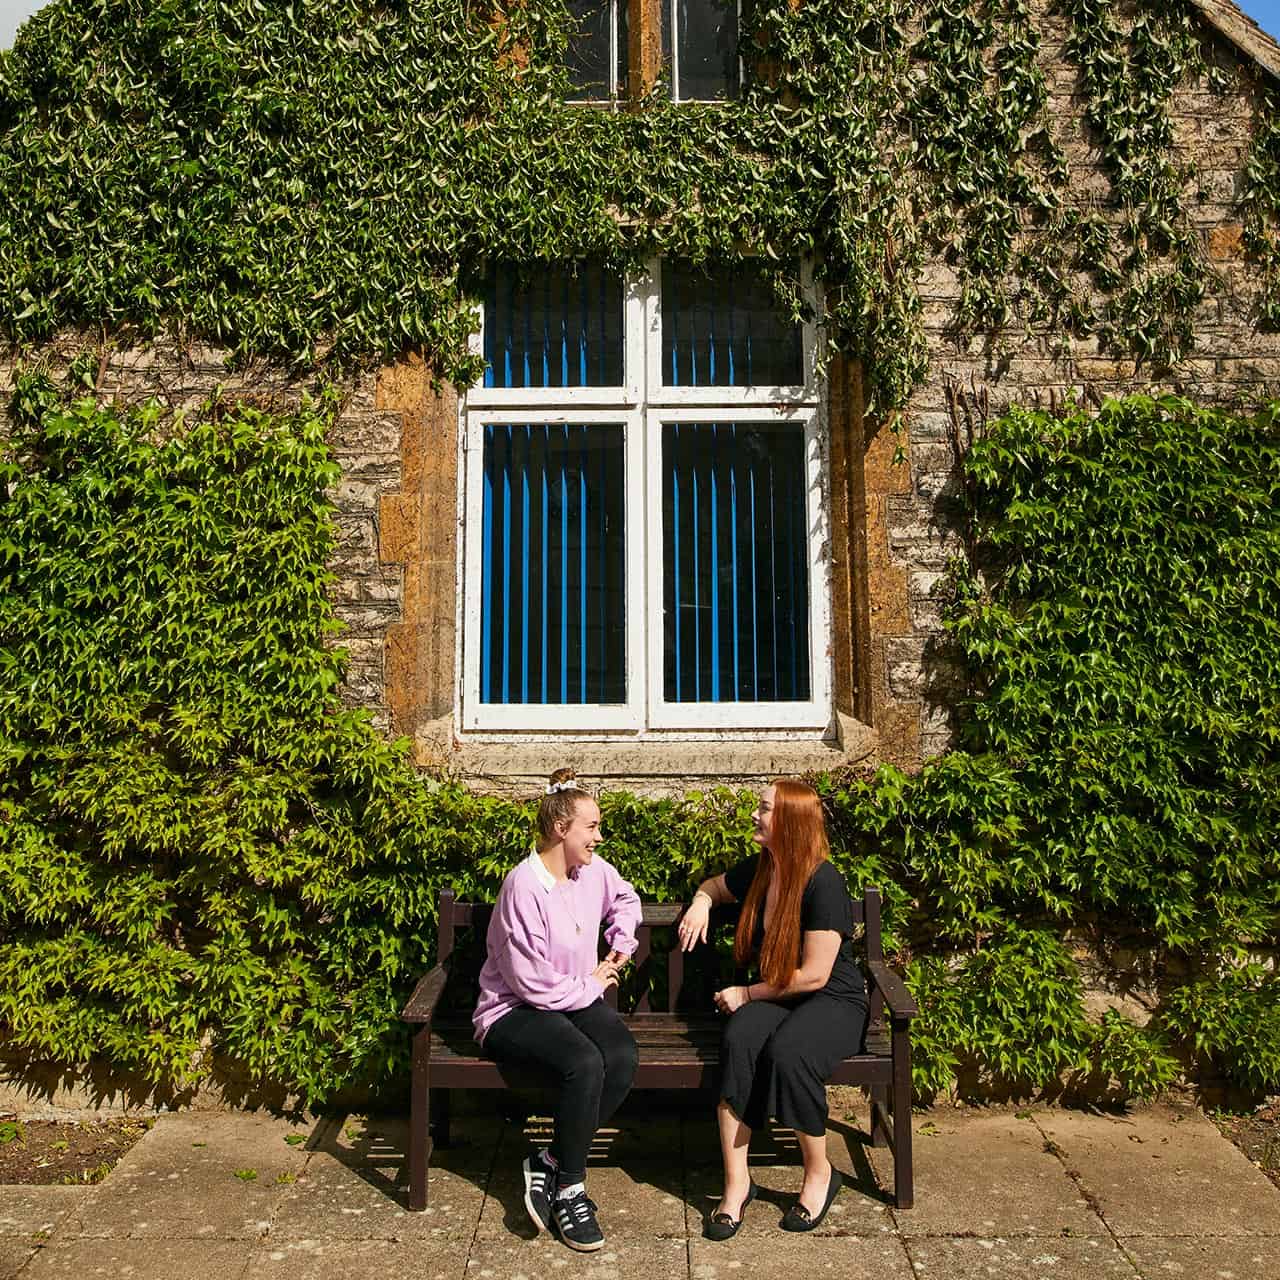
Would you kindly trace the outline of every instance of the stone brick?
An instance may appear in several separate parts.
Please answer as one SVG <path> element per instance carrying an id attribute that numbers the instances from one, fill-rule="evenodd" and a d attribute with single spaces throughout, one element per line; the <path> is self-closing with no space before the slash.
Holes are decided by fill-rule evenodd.
<path id="1" fill-rule="evenodd" d="M 374 455 L 394 459 L 398 462 L 400 447 L 401 421 L 399 415 L 385 413 L 348 411 L 341 416 L 330 430 L 328 441 L 333 451 L 346 455 Z"/>
<path id="2" fill-rule="evenodd" d="M 887 639 L 885 645 L 886 678 L 890 695 L 897 701 L 919 700 L 924 695 L 925 669 L 924 662 L 926 641 L 924 637 L 913 636 Z"/>
<path id="3" fill-rule="evenodd" d="M 1208 233 L 1207 246 L 1209 255 L 1212 259 L 1221 260 L 1238 258 L 1243 255 L 1243 226 L 1238 223 L 1228 222 L 1216 227 Z"/>
<path id="4" fill-rule="evenodd" d="M 935 596 L 935 591 L 944 577 L 944 573 L 928 570 L 916 570 L 909 573 L 910 609 L 913 629 L 919 632 L 941 632 L 941 619 L 938 601 Z"/>

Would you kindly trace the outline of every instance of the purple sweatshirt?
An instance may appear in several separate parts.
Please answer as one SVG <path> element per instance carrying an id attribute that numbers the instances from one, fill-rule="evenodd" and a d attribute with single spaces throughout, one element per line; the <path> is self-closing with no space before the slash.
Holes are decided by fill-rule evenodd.
<path id="1" fill-rule="evenodd" d="M 606 924 L 605 940 L 610 949 L 630 955 L 637 949 L 636 931 L 641 919 L 640 900 L 631 885 L 598 854 L 564 883 L 557 883 L 535 850 L 505 877 L 487 931 L 487 958 L 479 978 L 480 993 L 473 1019 L 475 1039 L 482 1042 L 489 1028 L 513 1008 L 522 1004 L 549 1010 L 572 1011 L 586 1007 L 604 994 L 604 987 L 591 973 L 597 966 L 600 923 Z"/>

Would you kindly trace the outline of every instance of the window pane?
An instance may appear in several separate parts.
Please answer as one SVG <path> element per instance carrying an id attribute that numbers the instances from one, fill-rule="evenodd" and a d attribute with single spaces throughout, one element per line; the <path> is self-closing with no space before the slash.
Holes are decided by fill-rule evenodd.
<path id="1" fill-rule="evenodd" d="M 492 266 L 486 278 L 484 301 L 485 388 L 517 388 L 619 386 L 623 381 L 623 284 L 620 276 L 592 263 L 571 264 L 564 263 L 522 268 Z"/>
<path id="2" fill-rule="evenodd" d="M 664 689 L 667 702 L 806 701 L 810 695 L 808 534 L 803 431 L 783 424 L 667 424 L 663 428 Z"/>
<path id="3" fill-rule="evenodd" d="M 666 386 L 798 386 L 803 383 L 802 328 L 779 308 L 767 280 L 744 264 L 705 269 L 674 261 L 662 262 L 661 310 L 662 314 L 663 381 Z"/>
<path id="4" fill-rule="evenodd" d="M 675 8 L 676 37 L 675 42 L 675 77 L 676 97 L 681 100 L 710 100 L 736 97 L 739 85 L 737 0 L 663 0 L 664 27 L 669 26 L 671 6 Z M 668 33 L 664 33 L 664 48 L 669 50 L 672 42 Z"/>
<path id="5" fill-rule="evenodd" d="M 615 0 L 566 0 L 570 18 L 576 25 L 576 35 L 570 34 L 566 61 L 573 90 L 569 100 L 604 100 L 610 97 L 609 73 L 611 53 L 610 15 Z"/>
<path id="6" fill-rule="evenodd" d="M 481 615 L 481 701 L 485 703 L 622 703 L 626 700 L 623 482 L 623 426 L 539 424 L 484 426 Z"/>

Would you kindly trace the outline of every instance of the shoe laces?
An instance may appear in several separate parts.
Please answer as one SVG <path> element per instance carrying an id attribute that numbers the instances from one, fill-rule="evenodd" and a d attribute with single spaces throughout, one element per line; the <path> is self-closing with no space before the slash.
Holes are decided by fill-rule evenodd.
<path id="1" fill-rule="evenodd" d="M 591 1217 L 598 1210 L 595 1204 L 584 1192 L 567 1199 L 557 1199 L 556 1204 L 557 1212 L 570 1221 L 575 1225 L 584 1225 L 588 1223 Z"/>

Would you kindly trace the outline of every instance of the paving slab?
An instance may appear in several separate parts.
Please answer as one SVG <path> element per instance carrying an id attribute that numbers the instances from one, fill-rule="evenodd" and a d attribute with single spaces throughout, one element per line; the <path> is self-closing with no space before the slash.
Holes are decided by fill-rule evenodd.
<path id="1" fill-rule="evenodd" d="M 434 1153 L 429 1178 L 429 1207 L 423 1212 L 408 1211 L 407 1124 L 397 1119 L 348 1117 L 322 1122 L 313 1134 L 305 1167 L 280 1198 L 270 1229 L 269 1240 L 469 1240 L 474 1232 L 502 1127 L 495 1121 L 468 1122 L 466 1136 L 459 1132 L 457 1145 Z"/>
<path id="2" fill-rule="evenodd" d="M 285 1242 L 255 1248 L 249 1256 L 246 1280 L 371 1280 L 460 1280 L 465 1269 L 466 1249 L 452 1242 L 432 1244 L 419 1239 L 409 1242 L 333 1240 L 310 1239 Z"/>
<path id="3" fill-rule="evenodd" d="M 641 1242 L 654 1239 L 685 1239 L 686 1215 L 679 1160 L 667 1165 L 656 1165 L 647 1171 L 633 1167 L 588 1167 L 587 1186 L 590 1197 L 599 1205 L 599 1223 L 609 1241 Z M 524 1185 L 521 1167 L 512 1158 L 495 1169 L 476 1233 L 476 1240 L 493 1241 L 517 1237 L 532 1241 L 536 1234 L 523 1204 Z"/>
<path id="4" fill-rule="evenodd" d="M 709 1109 L 703 1118 L 694 1113 L 685 1117 L 682 1140 L 684 1157 L 690 1167 L 706 1165 L 719 1167 L 721 1162 L 718 1134 L 714 1110 Z M 767 1127 L 753 1133 L 750 1146 L 750 1156 L 754 1164 L 763 1165 L 800 1166 L 801 1160 L 800 1150 L 793 1131 L 784 1127 L 770 1123 Z"/>
<path id="5" fill-rule="evenodd" d="M 247 1277 L 248 1251 L 242 1244 L 227 1241 L 132 1239 L 108 1239 L 94 1238 L 55 1242 L 41 1249 L 21 1273 L 21 1280 L 114 1280 L 175 1280 L 186 1277 L 196 1280 L 242 1280 Z"/>
<path id="6" fill-rule="evenodd" d="M 696 1238 L 690 1239 L 690 1280 L 779 1280 L 797 1277 L 837 1277 L 841 1280 L 908 1280 L 914 1275 L 902 1241 L 895 1236 L 880 1238 L 826 1236 L 815 1233 L 761 1235 L 749 1220 L 733 1239 L 721 1243 Z"/>
<path id="7" fill-rule="evenodd" d="M 522 1239 L 509 1235 L 502 1238 L 477 1239 L 466 1261 L 464 1280 L 535 1280 L 563 1276 L 567 1280 L 635 1280 L 639 1277 L 648 1277 L 652 1280 L 684 1280 L 688 1275 L 688 1261 L 685 1241 L 652 1239 L 619 1241 L 610 1236 L 602 1250 L 592 1253 L 577 1253 L 545 1233 L 533 1239 Z"/>
<path id="8" fill-rule="evenodd" d="M 406 1116 L 362 1116 L 353 1114 L 339 1119 L 322 1120 L 316 1127 L 306 1150 L 358 1157 L 365 1165 L 380 1167 L 407 1185 L 408 1120 Z M 509 1130 L 497 1115 L 478 1115 L 455 1119 L 451 1126 L 451 1141 L 449 1147 L 437 1147 L 432 1153 L 432 1168 L 441 1167 L 456 1171 L 487 1169 L 492 1162 L 494 1150 Z"/>
<path id="9" fill-rule="evenodd" d="M 750 1166 L 751 1176 L 760 1189 L 756 1199 L 747 1209 L 742 1234 L 750 1225 L 752 1237 L 776 1237 L 794 1242 L 800 1233 L 784 1233 L 779 1225 L 785 1212 L 796 1201 L 802 1182 L 801 1166 L 755 1165 Z M 895 1233 L 894 1221 L 886 1200 L 876 1186 L 854 1176 L 853 1184 L 842 1187 L 825 1220 L 813 1235 L 833 1234 L 875 1237 Z M 718 1203 L 722 1189 L 722 1174 L 719 1168 L 695 1168 L 687 1171 L 689 1232 L 691 1238 L 700 1238 L 704 1223 Z"/>
<path id="10" fill-rule="evenodd" d="M 1003 1238 L 977 1239 L 913 1239 L 906 1242 L 917 1280 L 1071 1280 L 1141 1280 L 1141 1276 L 1110 1235 L 1086 1239 Z"/>
<path id="11" fill-rule="evenodd" d="M 1116 1115 L 1047 1110 L 1038 1114 L 1038 1125 L 1057 1148 L 1113 1232 L 1118 1236 L 1275 1235 L 1280 1249 L 1280 1190 L 1218 1131 L 1210 1121 L 1194 1109 L 1157 1106 Z"/>
<path id="12" fill-rule="evenodd" d="M 680 1160 L 683 1141 L 683 1118 L 673 1113 L 646 1115 L 633 1106 L 622 1113 L 609 1125 L 601 1127 L 593 1138 L 588 1154 L 587 1168 L 634 1163 L 646 1164 L 665 1159 Z M 537 1150 L 550 1144 L 553 1134 L 552 1123 L 549 1117 L 533 1115 L 522 1125 L 509 1125 L 506 1136 L 507 1144 L 518 1150 L 520 1160 L 530 1150 Z M 707 1122 L 714 1125 L 714 1116 L 708 1111 Z"/>
<path id="13" fill-rule="evenodd" d="M 1229 1280 L 1280 1280 L 1280 1241 L 1243 1237 L 1137 1237 L 1124 1240 L 1123 1245 L 1145 1280 Z"/>
<path id="14" fill-rule="evenodd" d="M 91 1191 L 63 1225 L 63 1235 L 106 1238 L 149 1237 L 172 1239 L 255 1239 L 264 1235 L 286 1190 L 304 1169 L 308 1156 L 305 1145 L 291 1146 L 284 1139 L 298 1129 L 285 1121 L 248 1113 L 186 1113 L 161 1116 L 154 1127 L 127 1153 L 105 1181 Z"/>
<path id="15" fill-rule="evenodd" d="M 14 1280 L 21 1269 L 35 1253 L 38 1248 L 37 1244 L 15 1239 L 0 1238 L 0 1280 Z"/>
<path id="16" fill-rule="evenodd" d="M 471 1240 L 485 1195 L 484 1180 L 435 1167 L 430 1170 L 428 1208 L 422 1212 L 410 1212 L 407 1205 L 407 1185 L 388 1181 L 325 1153 L 315 1153 L 296 1182 L 286 1188 L 276 1207 L 266 1236 L 270 1240 L 390 1241 Z"/>
<path id="17" fill-rule="evenodd" d="M 50 1234 L 75 1210 L 80 1207 L 93 1189 L 89 1186 L 35 1185 L 0 1185 L 0 1237 L 27 1237 L 39 1234 Z"/>
<path id="18" fill-rule="evenodd" d="M 1108 1233 L 1032 1119 L 1019 1119 L 1012 1112 L 940 1108 L 924 1117 L 914 1117 L 915 1208 L 896 1212 L 898 1226 L 905 1237 L 972 1235 L 983 1237 L 1042 1236 L 1057 1237 L 1067 1233 L 1083 1237 L 1101 1237 Z M 884 1186 L 893 1186 L 892 1155 L 888 1148 L 867 1148 L 869 1159 Z"/>

